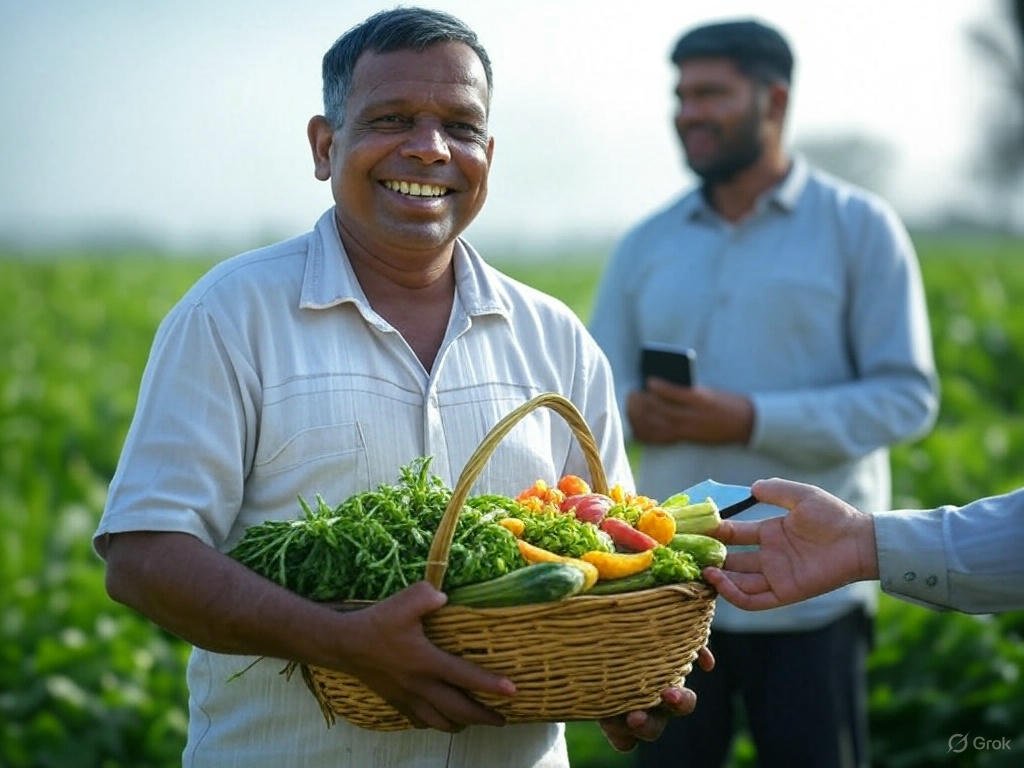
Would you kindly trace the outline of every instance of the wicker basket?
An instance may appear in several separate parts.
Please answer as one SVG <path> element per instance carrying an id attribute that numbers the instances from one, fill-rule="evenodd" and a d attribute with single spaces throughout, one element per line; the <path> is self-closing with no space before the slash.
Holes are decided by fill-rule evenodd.
<path id="1" fill-rule="evenodd" d="M 425 619 L 425 633 L 439 647 L 513 680 L 518 692 L 513 698 L 475 693 L 476 698 L 504 715 L 508 722 L 589 720 L 657 706 L 663 689 L 681 683 L 709 635 L 715 592 L 703 582 L 667 585 L 643 591 L 607 596 L 577 596 L 562 601 L 501 608 L 443 607 Z M 538 396 L 511 412 L 494 426 L 467 462 L 433 539 L 424 579 L 440 589 L 458 516 L 478 475 L 501 439 L 527 414 L 540 407 L 550 407 L 567 422 L 584 451 L 594 492 L 608 493 L 608 486 L 594 437 L 576 407 L 560 395 L 549 393 Z M 358 726 L 379 731 L 394 731 L 412 727 L 407 719 L 353 676 L 323 667 L 303 667 L 302 676 L 319 703 L 329 726 L 338 715 Z"/>

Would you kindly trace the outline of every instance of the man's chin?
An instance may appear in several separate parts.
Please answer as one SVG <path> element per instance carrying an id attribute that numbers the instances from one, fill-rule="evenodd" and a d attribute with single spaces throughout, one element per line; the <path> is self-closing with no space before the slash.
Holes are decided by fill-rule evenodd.
<path id="1" fill-rule="evenodd" d="M 450 247 L 459 234 L 449 223 L 408 223 L 392 225 L 388 234 L 388 239 L 392 247 L 410 252 L 436 252 Z"/>

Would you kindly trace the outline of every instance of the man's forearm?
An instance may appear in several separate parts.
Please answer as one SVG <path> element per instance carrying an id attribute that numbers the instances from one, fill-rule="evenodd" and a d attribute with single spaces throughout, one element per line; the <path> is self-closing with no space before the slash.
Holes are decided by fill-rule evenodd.
<path id="1" fill-rule="evenodd" d="M 164 628 L 198 647 L 221 653 L 268 656 L 311 663 L 327 663 L 325 651 L 319 647 L 316 638 L 344 620 L 341 615 L 302 598 L 278 586 L 188 534 L 153 532 L 131 532 L 112 535 L 107 553 L 107 589 L 113 599 L 137 610 Z M 305 627 L 316 631 L 295 632 L 295 627 Z M 345 634 L 334 629 L 335 637 Z"/>

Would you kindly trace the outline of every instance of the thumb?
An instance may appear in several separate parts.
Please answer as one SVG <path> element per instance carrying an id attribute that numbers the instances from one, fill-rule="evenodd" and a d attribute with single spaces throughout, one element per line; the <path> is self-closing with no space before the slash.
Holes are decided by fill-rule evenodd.
<path id="1" fill-rule="evenodd" d="M 791 510 L 802 500 L 816 490 L 814 486 L 778 478 L 757 480 L 751 487 L 751 492 L 759 502 L 770 504 Z"/>
<path id="2" fill-rule="evenodd" d="M 448 595 L 424 580 L 414 583 L 393 595 L 390 600 L 396 609 L 407 611 L 410 615 L 423 616 L 439 609 L 447 603 Z"/>

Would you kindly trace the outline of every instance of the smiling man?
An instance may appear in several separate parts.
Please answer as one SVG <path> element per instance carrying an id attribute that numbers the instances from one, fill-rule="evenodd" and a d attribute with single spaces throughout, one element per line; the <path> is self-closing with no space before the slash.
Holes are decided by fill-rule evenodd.
<path id="1" fill-rule="evenodd" d="M 361 612 L 340 613 L 280 588 L 226 556 L 250 525 L 300 515 L 297 498 L 320 494 L 332 504 L 396 479 L 400 468 L 419 456 L 432 456 L 431 470 L 452 486 L 487 431 L 507 413 L 541 392 L 558 392 L 573 401 L 593 429 L 608 476 L 632 486 L 607 360 L 574 314 L 562 304 L 493 270 L 460 235 L 483 207 L 494 146 L 487 124 L 492 79 L 489 58 L 471 30 L 447 14 L 412 8 L 379 13 L 340 37 L 323 59 L 324 112 L 307 123 L 315 176 L 330 183 L 335 203 L 305 235 L 225 260 L 194 285 L 160 325 L 143 379 L 138 404 L 95 538 L 96 550 L 106 559 L 108 593 L 194 645 L 188 668 L 189 726 L 183 766 L 278 768 L 437 766 L 508 768 L 568 765 L 563 727 L 558 722 L 503 726 L 502 717 L 473 698 L 476 692 L 515 696 L 515 683 L 438 649 L 424 635 L 422 618 L 445 603 L 445 595 L 421 581 Z M 586 461 L 569 428 L 547 412 L 527 417 L 497 448 L 476 484 L 483 491 L 513 495 L 535 478 L 588 473 Z M 285 679 L 277 658 L 349 672 L 407 716 L 418 729 L 382 734 L 341 722 L 327 729 L 318 705 L 299 677 Z M 602 722 L 610 742 L 620 749 L 659 735 L 669 715 L 693 709 L 693 692 L 675 688 L 663 692 L 663 707 Z"/>

